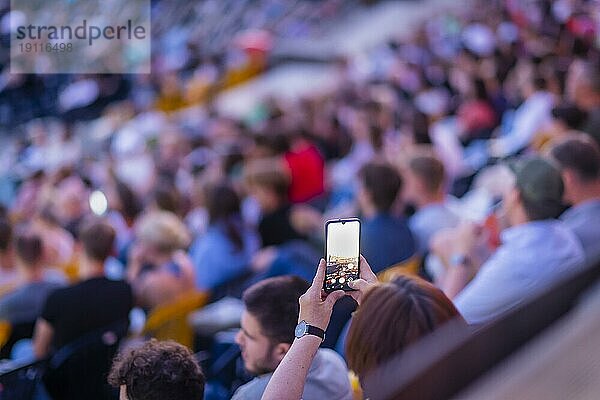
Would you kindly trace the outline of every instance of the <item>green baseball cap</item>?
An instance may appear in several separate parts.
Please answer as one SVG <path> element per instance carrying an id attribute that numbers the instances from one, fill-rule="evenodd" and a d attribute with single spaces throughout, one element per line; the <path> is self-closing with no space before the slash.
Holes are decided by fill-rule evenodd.
<path id="1" fill-rule="evenodd" d="M 509 162 L 509 166 L 515 175 L 515 184 L 519 191 L 524 202 L 537 209 L 544 215 L 548 215 L 548 218 L 553 217 L 557 217 L 565 207 L 562 201 L 564 192 L 564 185 L 560 171 L 551 163 L 545 159 L 538 156 L 534 156 Z"/>

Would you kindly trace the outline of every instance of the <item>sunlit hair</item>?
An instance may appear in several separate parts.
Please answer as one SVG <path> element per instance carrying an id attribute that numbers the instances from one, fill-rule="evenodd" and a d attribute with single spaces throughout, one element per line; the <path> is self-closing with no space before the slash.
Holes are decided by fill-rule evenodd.
<path id="1" fill-rule="evenodd" d="M 173 213 L 166 211 L 153 211 L 143 216 L 136 226 L 136 234 L 138 239 L 153 246 L 159 251 L 163 253 L 169 253 L 176 250 L 185 249 L 189 246 L 191 239 L 189 232 L 183 222 Z"/>

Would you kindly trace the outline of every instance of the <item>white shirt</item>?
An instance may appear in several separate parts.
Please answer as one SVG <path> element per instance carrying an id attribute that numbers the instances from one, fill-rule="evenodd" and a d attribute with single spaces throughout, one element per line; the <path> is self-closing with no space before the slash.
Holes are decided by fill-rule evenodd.
<path id="1" fill-rule="evenodd" d="M 475 277 L 454 300 L 456 307 L 469 324 L 478 324 L 491 320 L 508 310 L 522 303 L 531 295 L 550 286 L 569 273 L 584 266 L 584 255 L 582 247 L 575 235 L 558 220 L 545 220 L 526 223 L 504 230 L 501 235 L 502 244 L 492 256 L 484 263 Z"/>
<path id="2" fill-rule="evenodd" d="M 429 248 L 429 242 L 433 235 L 440 230 L 446 228 L 452 228 L 458 225 L 460 218 L 444 203 L 428 205 L 416 211 L 414 215 L 409 218 L 409 226 L 412 232 L 416 236 L 419 250 L 422 254 L 427 252 Z"/>
<path id="3" fill-rule="evenodd" d="M 495 156 L 504 157 L 514 154 L 529 145 L 535 134 L 542 126 L 546 122 L 551 118 L 551 111 L 554 103 L 552 94 L 544 91 L 538 91 L 530 96 L 515 112 L 511 130 L 497 139 L 494 144 Z"/>

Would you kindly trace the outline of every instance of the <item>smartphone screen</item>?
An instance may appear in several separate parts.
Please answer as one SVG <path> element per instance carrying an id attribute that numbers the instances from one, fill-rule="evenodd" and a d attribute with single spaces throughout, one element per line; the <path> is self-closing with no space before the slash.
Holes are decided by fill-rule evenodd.
<path id="1" fill-rule="evenodd" d="M 329 220 L 325 223 L 326 246 L 325 252 L 326 260 L 326 274 L 324 282 L 324 291 L 331 292 L 335 290 L 342 290 L 349 291 L 353 290 L 348 285 L 349 282 L 359 278 L 360 231 L 360 221 L 356 218 Z"/>

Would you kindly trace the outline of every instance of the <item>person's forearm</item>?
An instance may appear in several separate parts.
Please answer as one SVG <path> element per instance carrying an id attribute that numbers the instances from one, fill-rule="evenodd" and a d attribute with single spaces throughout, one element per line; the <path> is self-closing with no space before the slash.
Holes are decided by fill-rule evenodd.
<path id="1" fill-rule="evenodd" d="M 51 342 L 53 337 L 54 331 L 51 325 L 47 321 L 42 318 L 38 318 L 35 328 L 33 340 L 33 348 L 34 354 L 37 359 L 43 359 L 48 355 L 50 347 Z"/>
<path id="2" fill-rule="evenodd" d="M 283 359 L 273 374 L 262 397 L 262 400 L 301 399 L 307 375 L 312 361 L 322 342 L 319 337 L 311 335 L 307 335 L 295 340 Z"/>
<path id="3" fill-rule="evenodd" d="M 454 266 L 448 269 L 443 280 L 443 284 L 441 288 L 448 298 L 452 299 L 458 295 L 462 289 L 466 286 L 470 279 L 472 274 L 467 268 Z"/>

